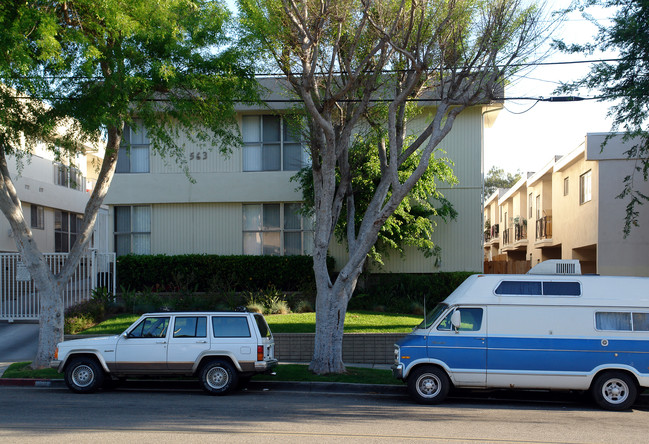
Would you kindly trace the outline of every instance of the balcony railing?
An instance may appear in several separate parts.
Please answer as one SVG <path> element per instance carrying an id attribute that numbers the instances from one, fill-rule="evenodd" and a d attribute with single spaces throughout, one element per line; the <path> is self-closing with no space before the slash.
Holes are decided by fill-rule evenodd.
<path id="1" fill-rule="evenodd" d="M 503 231 L 503 245 L 505 246 L 510 244 L 513 240 L 513 230 L 512 228 L 508 228 Z"/>
<path id="2" fill-rule="evenodd" d="M 491 241 L 491 230 L 485 230 L 484 235 L 484 243 L 487 243 Z"/>
<path id="3" fill-rule="evenodd" d="M 527 239 L 527 225 L 522 223 L 521 223 L 514 225 L 515 231 L 515 242 L 516 242 Z"/>
<path id="4" fill-rule="evenodd" d="M 552 216 L 546 216 L 536 220 L 536 240 L 548 239 L 552 238 Z"/>
<path id="5" fill-rule="evenodd" d="M 494 239 L 499 237 L 499 224 L 496 224 L 491 227 L 491 238 Z"/>

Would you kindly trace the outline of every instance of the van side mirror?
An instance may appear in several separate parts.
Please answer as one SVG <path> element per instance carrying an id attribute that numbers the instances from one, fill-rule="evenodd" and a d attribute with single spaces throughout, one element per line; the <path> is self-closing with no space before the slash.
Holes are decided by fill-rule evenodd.
<path id="1" fill-rule="evenodd" d="M 459 331 L 461 323 L 461 314 L 459 310 L 455 310 L 457 311 L 454 311 L 451 317 L 451 322 L 452 326 L 456 333 Z"/>

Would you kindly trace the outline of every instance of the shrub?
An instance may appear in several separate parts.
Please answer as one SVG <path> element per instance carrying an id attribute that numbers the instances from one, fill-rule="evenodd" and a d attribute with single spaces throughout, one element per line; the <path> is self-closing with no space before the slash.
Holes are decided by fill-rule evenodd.
<path id="1" fill-rule="evenodd" d="M 206 292 L 234 290 L 235 291 L 254 290 L 272 287 L 286 291 L 296 291 L 303 288 L 313 288 L 314 284 L 313 264 L 311 256 L 228 256 L 206 255 L 178 255 L 174 256 L 158 255 L 128 255 L 120 257 L 117 263 L 117 272 L 120 286 L 138 291 L 149 289 L 155 292 L 175 292 L 179 291 Z M 328 263 L 331 270 L 334 265 L 333 258 L 329 258 Z"/>
<path id="2" fill-rule="evenodd" d="M 314 310 L 312 304 L 307 300 L 300 300 L 295 307 L 295 312 L 298 313 L 309 313 L 314 312 Z"/>
<path id="3" fill-rule="evenodd" d="M 273 301 L 268 308 L 268 313 L 271 314 L 288 314 L 291 312 L 287 302 L 283 300 L 279 300 L 277 301 Z"/>

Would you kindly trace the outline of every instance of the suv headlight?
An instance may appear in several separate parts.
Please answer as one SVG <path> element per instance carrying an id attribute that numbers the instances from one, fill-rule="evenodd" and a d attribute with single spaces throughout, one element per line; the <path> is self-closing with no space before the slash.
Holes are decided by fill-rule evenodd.
<path id="1" fill-rule="evenodd" d="M 400 347 L 397 345 L 395 345 L 394 348 L 394 353 L 395 363 L 398 364 L 400 360 Z"/>

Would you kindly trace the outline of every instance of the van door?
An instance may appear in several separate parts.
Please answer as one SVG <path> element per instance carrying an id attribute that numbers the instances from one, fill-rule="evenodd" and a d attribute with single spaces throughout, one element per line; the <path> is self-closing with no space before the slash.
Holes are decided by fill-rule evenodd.
<path id="1" fill-rule="evenodd" d="M 452 380 L 458 386 L 482 387 L 486 385 L 486 333 L 487 313 L 485 307 L 467 306 L 459 306 L 450 311 L 438 324 L 431 329 L 427 342 L 427 349 L 428 357 L 443 362 L 450 370 Z M 459 311 L 460 317 L 459 327 L 457 328 L 452 325 L 451 319 L 455 311 Z"/>

